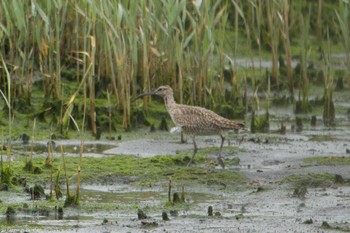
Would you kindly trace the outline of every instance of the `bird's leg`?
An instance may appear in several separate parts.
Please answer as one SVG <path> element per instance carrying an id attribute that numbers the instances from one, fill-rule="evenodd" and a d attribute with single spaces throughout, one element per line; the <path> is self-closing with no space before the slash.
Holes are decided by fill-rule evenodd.
<path id="1" fill-rule="evenodd" d="M 194 148 L 193 154 L 191 159 L 187 165 L 188 168 L 192 163 L 194 159 L 195 155 L 196 154 L 198 149 L 197 146 L 195 139 L 195 138 L 194 134 L 192 137 Z"/>
<path id="2" fill-rule="evenodd" d="M 225 139 L 225 137 L 221 134 L 220 133 L 221 140 L 220 151 L 219 155 L 221 156 L 221 153 Z"/>
<path id="3" fill-rule="evenodd" d="M 223 157 L 221 155 L 223 146 L 225 139 L 225 137 L 221 134 L 220 133 L 221 140 L 221 144 L 219 153 L 218 157 L 218 161 L 222 168 L 224 169 L 225 167 L 224 160 L 223 162 Z"/>

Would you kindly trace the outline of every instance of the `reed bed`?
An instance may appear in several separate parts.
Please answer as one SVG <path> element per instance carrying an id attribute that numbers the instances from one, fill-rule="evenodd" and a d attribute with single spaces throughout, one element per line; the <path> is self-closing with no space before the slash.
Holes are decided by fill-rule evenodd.
<path id="1" fill-rule="evenodd" d="M 208 0 L 196 1 L 187 1 L 183 0 L 139 1 L 108 0 L 104 1 L 63 0 L 53 1 L 33 0 L 29 1 L 11 0 L 3 0 L 0 5 L 0 52 L 3 59 L 0 89 L 5 97 L 11 92 L 11 102 L 21 99 L 31 106 L 33 85 L 40 80 L 42 89 L 42 106 L 47 106 L 48 101 L 58 102 L 58 108 L 51 107 L 52 112 L 60 108 L 57 126 L 62 129 L 70 93 L 66 93 L 61 80 L 69 79 L 79 83 L 83 76 L 87 74 L 88 104 L 89 127 L 95 136 L 97 129 L 95 98 L 97 92 L 102 92 L 107 100 L 107 93 L 111 93 L 115 118 L 120 114 L 122 119 L 120 123 L 124 129 L 131 127 L 133 111 L 130 97 L 142 91 L 148 91 L 161 84 L 170 84 L 174 87 L 176 98 L 181 103 L 194 104 L 214 108 L 221 104 L 241 105 L 241 98 L 231 101 L 227 96 L 242 96 L 245 90 L 256 90 L 256 80 L 263 80 L 265 75 L 261 67 L 254 68 L 260 71 L 245 81 L 246 75 L 236 76 L 238 70 L 243 69 L 234 62 L 239 57 L 270 56 L 272 65 L 268 72 L 271 77 L 271 89 L 278 91 L 288 90 L 292 103 L 294 99 L 294 88 L 302 88 L 303 102 L 307 101 L 308 89 L 307 75 L 305 71 L 310 53 L 317 53 L 318 48 L 309 46 L 302 41 L 318 38 L 320 45 L 326 40 L 328 27 L 331 42 L 339 43 L 345 48 L 347 73 L 346 80 L 349 80 L 350 69 L 348 24 L 349 20 L 348 9 L 350 4 L 345 1 L 331 2 L 320 0 L 316 2 L 294 1 L 222 0 L 213 2 Z M 292 57 L 301 54 L 302 78 L 301 87 L 296 84 L 296 77 L 291 65 Z M 151 97 L 144 97 L 143 108 L 147 109 Z M 281 71 L 280 57 L 286 62 L 285 72 Z M 225 80 L 225 72 L 229 68 L 230 74 Z M 302 49 L 301 53 L 294 52 L 296 48 Z M 8 80 L 5 67 L 9 70 Z M 11 89 L 7 88 L 11 82 Z"/>

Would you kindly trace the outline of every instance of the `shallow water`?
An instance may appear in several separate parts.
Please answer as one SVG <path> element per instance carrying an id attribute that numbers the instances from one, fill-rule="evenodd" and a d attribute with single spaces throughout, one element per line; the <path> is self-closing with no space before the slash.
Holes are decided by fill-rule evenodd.
<path id="1" fill-rule="evenodd" d="M 42 141 L 42 142 L 24 144 L 19 142 L 12 145 L 14 150 L 18 150 L 36 153 L 44 153 L 48 152 L 49 142 Z M 61 146 L 62 144 L 62 148 L 65 153 L 79 153 L 80 151 L 80 141 L 75 140 L 71 140 L 69 143 L 65 141 L 53 141 L 53 150 L 56 152 L 61 152 Z M 115 144 L 113 144 L 106 142 L 86 142 L 88 143 L 84 143 L 83 149 L 83 153 L 96 153 L 100 154 L 102 153 L 106 150 L 115 147 Z"/>

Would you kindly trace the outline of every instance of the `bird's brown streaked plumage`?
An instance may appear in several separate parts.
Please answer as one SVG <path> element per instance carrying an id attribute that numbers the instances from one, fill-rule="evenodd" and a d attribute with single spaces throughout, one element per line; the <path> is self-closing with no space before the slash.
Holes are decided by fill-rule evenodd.
<path id="1" fill-rule="evenodd" d="M 138 96 L 133 100 L 146 95 L 157 95 L 163 97 L 167 109 L 170 116 L 177 127 L 181 128 L 186 134 L 191 135 L 193 141 L 194 147 L 194 151 L 191 159 L 187 166 L 190 166 L 194 158 L 197 151 L 197 145 L 195 139 L 195 135 L 214 135 L 212 134 L 220 135 L 221 139 L 220 154 L 219 152 L 218 160 L 221 166 L 224 168 L 224 163 L 221 156 L 221 152 L 225 138 L 223 135 L 223 132 L 229 130 L 238 130 L 244 128 L 244 124 L 240 123 L 224 118 L 212 111 L 201 107 L 178 104 L 175 102 L 172 88 L 169 86 L 161 86 L 154 91 L 150 93 L 145 93 Z"/>
<path id="2" fill-rule="evenodd" d="M 204 108 L 199 107 L 195 107 L 184 105 L 178 105 L 168 107 L 169 114 L 170 114 L 174 122 L 177 126 L 182 128 L 185 133 L 192 135 L 192 134 L 199 135 L 207 135 L 218 134 L 222 131 L 234 129 L 239 129 L 245 126 L 244 125 L 227 119 L 222 117 L 214 112 Z"/>

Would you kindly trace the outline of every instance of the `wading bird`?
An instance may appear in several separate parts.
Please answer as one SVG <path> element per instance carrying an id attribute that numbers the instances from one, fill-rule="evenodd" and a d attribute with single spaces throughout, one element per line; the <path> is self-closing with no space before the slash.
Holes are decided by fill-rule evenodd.
<path id="1" fill-rule="evenodd" d="M 194 148 L 193 154 L 187 166 L 191 165 L 198 150 L 195 138 L 198 135 L 219 135 L 221 138 L 221 142 L 220 151 L 218 157 L 218 161 L 220 165 L 224 168 L 224 162 L 221 153 L 225 138 L 223 132 L 229 130 L 238 130 L 244 128 L 244 124 L 233 121 L 220 116 L 214 112 L 210 110 L 201 107 L 178 104 L 175 102 L 172 87 L 165 85 L 167 86 L 161 86 L 152 92 L 148 93 L 144 93 L 139 95 L 131 100 L 133 101 L 141 97 L 148 95 L 155 95 L 163 97 L 167 110 L 171 118 L 175 124 L 177 129 L 179 129 L 188 135 L 192 137 Z"/>

